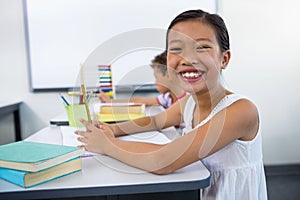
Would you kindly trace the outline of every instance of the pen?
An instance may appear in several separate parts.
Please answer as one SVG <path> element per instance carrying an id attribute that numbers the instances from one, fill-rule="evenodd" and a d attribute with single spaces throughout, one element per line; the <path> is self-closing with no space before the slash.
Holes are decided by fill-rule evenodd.
<path id="1" fill-rule="evenodd" d="M 93 92 L 91 92 L 89 93 L 88 93 L 86 98 L 87 100 L 88 103 L 90 99 L 91 99 L 92 93 Z"/>
<path id="2" fill-rule="evenodd" d="M 68 101 L 64 98 L 64 96 L 60 94 L 60 96 L 63 101 L 66 105 L 66 106 L 70 106 L 69 105 Z"/>

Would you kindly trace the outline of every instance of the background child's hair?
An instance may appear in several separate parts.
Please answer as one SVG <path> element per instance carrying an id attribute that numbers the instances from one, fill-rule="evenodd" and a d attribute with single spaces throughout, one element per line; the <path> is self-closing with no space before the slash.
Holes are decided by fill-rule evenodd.
<path id="1" fill-rule="evenodd" d="M 154 57 L 154 58 L 151 62 L 150 66 L 153 68 L 155 68 L 159 69 L 161 73 L 165 76 L 167 72 L 167 65 L 166 67 L 167 59 L 167 54 L 165 50 L 164 52 Z"/>

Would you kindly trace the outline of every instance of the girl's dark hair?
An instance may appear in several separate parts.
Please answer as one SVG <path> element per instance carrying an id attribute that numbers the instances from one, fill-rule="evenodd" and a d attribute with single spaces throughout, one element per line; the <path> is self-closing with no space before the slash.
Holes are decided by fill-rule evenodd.
<path id="1" fill-rule="evenodd" d="M 170 24 L 167 31 L 167 42 L 168 40 L 168 36 L 171 28 L 176 24 L 180 22 L 191 20 L 200 20 L 200 21 L 209 25 L 215 30 L 216 36 L 218 42 L 222 52 L 223 52 L 230 49 L 229 39 L 229 35 L 225 24 L 223 20 L 219 15 L 215 14 L 211 14 L 207 12 L 203 11 L 199 9 L 200 10 L 189 10 L 184 12 L 180 14 L 176 17 L 173 20 Z"/>

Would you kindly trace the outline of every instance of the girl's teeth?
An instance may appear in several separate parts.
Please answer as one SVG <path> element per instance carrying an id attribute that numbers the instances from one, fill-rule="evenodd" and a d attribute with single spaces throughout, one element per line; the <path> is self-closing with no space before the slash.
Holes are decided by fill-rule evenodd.
<path id="1" fill-rule="evenodd" d="M 200 73 L 192 72 L 186 72 L 181 74 L 183 75 L 182 76 L 185 78 L 198 78 L 201 74 Z"/>

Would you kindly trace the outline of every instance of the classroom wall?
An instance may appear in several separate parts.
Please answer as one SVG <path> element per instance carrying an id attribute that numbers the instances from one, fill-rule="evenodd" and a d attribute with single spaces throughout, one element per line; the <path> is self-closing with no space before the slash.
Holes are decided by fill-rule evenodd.
<path id="1" fill-rule="evenodd" d="M 219 0 L 219 12 L 227 24 L 231 38 L 232 59 L 224 74 L 226 85 L 234 91 L 245 95 L 254 100 L 259 107 L 261 115 L 261 127 L 263 139 L 264 164 L 281 164 L 300 163 L 300 147 L 299 142 L 300 128 L 297 122 L 300 117 L 300 110 L 299 105 L 300 94 L 296 93 L 300 90 L 297 76 L 300 72 L 300 58 L 297 54 L 299 43 L 300 28 L 298 25 L 300 2 L 291 0 L 282 1 L 276 0 L 246 0 L 242 1 L 236 0 Z M 25 46 L 22 6 L 22 0 L 0 0 L 0 61 L 1 65 L 0 82 L 1 100 L 10 99 L 21 99 L 24 103 L 21 110 L 23 138 L 27 137 L 38 130 L 48 125 L 51 118 L 64 111 L 63 106 L 56 92 L 49 93 L 30 93 Z M 13 141 L 13 126 L 12 115 L 0 117 L 0 144 Z"/>
<path id="2" fill-rule="evenodd" d="M 268 164 L 295 163 L 300 163 L 300 147 L 299 143 L 300 133 L 300 128 L 298 120 L 300 119 L 300 109 L 299 105 L 300 99 L 300 87 L 298 75 L 300 72 L 300 58 L 299 54 L 300 36 L 300 26 L 298 26 L 300 3 L 299 1 L 288 0 L 284 1 L 278 0 L 228 0 L 221 1 L 220 12 L 225 19 L 230 33 L 231 39 L 232 59 L 230 64 L 224 75 L 229 87 L 234 89 L 234 91 L 244 94 L 253 99 L 259 107 L 261 115 L 261 125 L 262 129 L 264 161 Z"/>
<path id="3" fill-rule="evenodd" d="M 30 93 L 25 43 L 23 17 L 22 0 L 0 0 L 0 66 L 1 70 L 0 77 L 0 89 L 1 93 L 0 100 L 5 100 L 18 99 L 24 102 L 21 107 L 22 127 L 23 138 L 25 138 L 49 124 L 49 119 L 54 116 L 63 111 L 63 107 L 57 93 Z M 0 117 L 0 143 L 1 144 L 15 140 L 11 136 L 13 132 L 13 126 L 12 115 L 10 116 Z"/>

